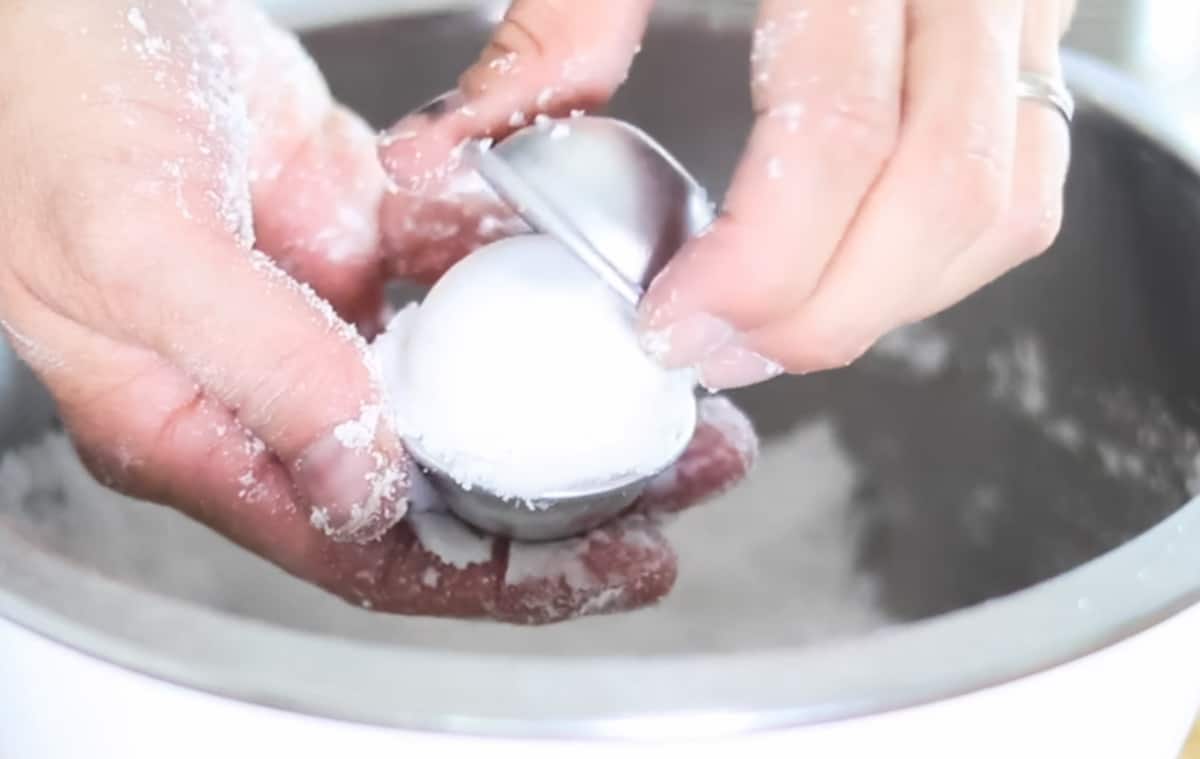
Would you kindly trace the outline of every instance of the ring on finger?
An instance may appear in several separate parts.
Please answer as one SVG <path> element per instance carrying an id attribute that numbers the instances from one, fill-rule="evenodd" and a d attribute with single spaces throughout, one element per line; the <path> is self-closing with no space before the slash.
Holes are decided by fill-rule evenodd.
<path id="1" fill-rule="evenodd" d="M 1030 100 L 1052 108 L 1059 113 L 1069 128 L 1073 119 L 1075 107 L 1074 97 L 1059 78 L 1033 71 L 1021 71 L 1017 78 L 1017 98 Z"/>

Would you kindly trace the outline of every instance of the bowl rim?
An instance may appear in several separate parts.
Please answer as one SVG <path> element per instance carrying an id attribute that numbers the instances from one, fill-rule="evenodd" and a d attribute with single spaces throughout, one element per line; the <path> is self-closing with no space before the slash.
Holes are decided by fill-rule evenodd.
<path id="1" fill-rule="evenodd" d="M 233 700 L 351 723 L 419 731 L 503 737 L 658 740 L 721 736 L 849 719 L 932 703 L 1022 678 L 1080 658 L 1124 640 L 1200 602 L 1200 551 L 1176 550 L 1181 541 L 1200 531 L 1200 499 L 1194 498 L 1146 532 L 1075 569 L 1008 596 L 943 615 L 828 644 L 750 652 L 637 656 L 559 657 L 543 655 L 479 654 L 352 640 L 260 622 L 123 585 L 42 550 L 8 530 L 0 530 L 0 617 L 88 656 L 155 679 Z M 1084 108 L 1098 108 L 1153 139 L 1200 171 L 1197 149 L 1165 116 L 1163 104 L 1127 77 L 1092 59 L 1073 53 L 1065 59 L 1069 79 Z M 1039 629 L 1039 637 L 1011 635 L 1019 629 Z M 567 688 L 545 688 L 547 682 L 568 683 Z M 420 690 L 395 685 L 419 681 Z"/>

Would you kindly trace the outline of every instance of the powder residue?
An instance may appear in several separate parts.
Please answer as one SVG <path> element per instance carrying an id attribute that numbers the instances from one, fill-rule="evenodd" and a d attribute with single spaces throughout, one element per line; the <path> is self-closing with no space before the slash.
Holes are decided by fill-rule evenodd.
<path id="1" fill-rule="evenodd" d="M 435 511 L 424 511 L 410 514 L 409 523 L 424 548 L 432 553 L 442 562 L 457 569 L 464 569 L 474 564 L 485 563 L 491 559 L 494 541 L 489 537 L 483 536 L 473 531 L 455 518 L 446 513 Z"/>
<path id="2" fill-rule="evenodd" d="M 896 329 L 879 340 L 872 349 L 872 356 L 885 358 L 908 368 L 916 378 L 927 379 L 941 374 L 948 368 L 951 356 L 951 343 L 947 336 L 929 323 L 920 323 Z"/>
<path id="3" fill-rule="evenodd" d="M 338 425 L 334 430 L 334 437 L 345 447 L 351 449 L 363 449 L 369 447 L 374 441 L 381 413 L 381 406 L 377 404 L 367 404 L 363 408 L 358 418 Z"/>
<path id="4" fill-rule="evenodd" d="M 531 543 L 513 545 L 510 550 L 504 582 L 508 585 L 516 585 L 526 582 L 558 577 L 562 578 L 571 589 L 579 591 L 586 590 L 594 586 L 598 580 L 583 563 L 582 558 L 588 546 L 587 539 L 575 539 L 561 542 L 542 544 Z"/>
<path id="5" fill-rule="evenodd" d="M 680 557 L 680 575 L 675 590 L 656 606 L 636 614 L 582 619 L 567 625 L 536 629 L 367 613 L 285 573 L 173 510 L 153 507 L 103 488 L 86 473 L 64 435 L 53 434 L 0 458 L 0 529 L 12 530 L 75 563 L 140 588 L 296 629 L 382 642 L 480 652 L 558 654 L 610 652 L 678 652 L 682 650 L 736 650 L 757 644 L 808 643 L 878 628 L 889 620 L 878 607 L 873 581 L 857 567 L 858 522 L 851 515 L 857 472 L 829 425 L 817 421 L 767 443 L 754 476 L 733 493 L 679 516 L 663 527 Z M 623 606 L 623 589 L 606 586 L 582 561 L 582 540 L 553 546 L 521 546 L 510 555 L 505 584 L 567 578 L 589 611 L 600 611 Z M 424 567 L 415 579 L 427 588 L 437 589 L 450 569 L 470 567 L 490 560 L 493 545 L 445 514 L 411 511 L 408 520 L 421 541 L 448 568 Z M 653 551 L 660 541 L 633 527 L 622 542 Z M 784 575 L 803 579 L 781 595 L 778 580 Z M 724 416 L 721 405 L 710 405 L 713 414 Z M 803 489 L 784 486 L 803 481 Z"/>

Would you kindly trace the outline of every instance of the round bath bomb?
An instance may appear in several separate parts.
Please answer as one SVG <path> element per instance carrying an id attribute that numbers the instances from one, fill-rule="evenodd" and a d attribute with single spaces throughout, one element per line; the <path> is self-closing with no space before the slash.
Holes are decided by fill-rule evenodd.
<path id="1" fill-rule="evenodd" d="M 651 474 L 667 466 L 686 444 L 695 427 L 694 379 L 691 372 L 663 370 L 638 345 L 631 310 L 589 269 L 551 237 L 527 234 L 482 247 L 458 263 L 433 287 L 421 305 L 401 312 L 375 344 L 396 425 L 408 442 L 467 487 L 479 486 L 505 497 L 530 498 L 609 483 L 621 477 Z"/>

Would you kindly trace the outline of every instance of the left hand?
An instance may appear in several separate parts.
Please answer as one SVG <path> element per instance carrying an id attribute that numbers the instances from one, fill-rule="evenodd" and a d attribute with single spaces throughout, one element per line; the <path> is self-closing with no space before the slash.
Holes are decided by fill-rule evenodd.
<path id="1" fill-rule="evenodd" d="M 371 328 L 378 320 L 386 268 L 434 277 L 454 258 L 507 226 L 476 215 L 500 209 L 466 202 L 454 186 L 430 186 L 431 203 L 396 193 L 380 211 L 386 188 L 371 129 L 333 101 L 318 71 L 293 36 L 273 25 L 251 0 L 161 0 L 136 9 L 119 0 L 59 4 L 0 0 L 0 48 L 21 65 L 0 68 L 0 166 L 0 257 L 0 327 L 50 391 L 80 456 L 99 480 L 130 495 L 170 505 L 298 577 L 369 608 L 401 613 L 491 617 L 519 623 L 540 623 L 648 604 L 668 592 L 675 579 L 675 555 L 657 528 L 659 515 L 684 508 L 740 479 L 752 462 L 756 441 L 746 419 L 726 401 L 707 399 L 690 449 L 628 515 L 577 540 L 531 547 L 479 537 L 445 515 L 409 508 L 410 462 L 389 424 L 373 422 L 382 394 L 359 335 L 298 282 L 310 284 L 346 318 Z"/>

